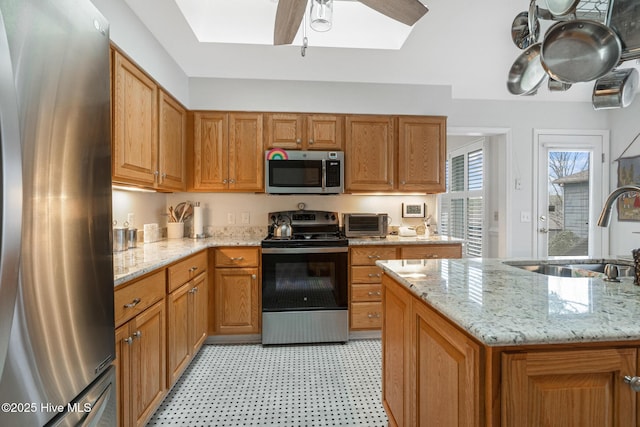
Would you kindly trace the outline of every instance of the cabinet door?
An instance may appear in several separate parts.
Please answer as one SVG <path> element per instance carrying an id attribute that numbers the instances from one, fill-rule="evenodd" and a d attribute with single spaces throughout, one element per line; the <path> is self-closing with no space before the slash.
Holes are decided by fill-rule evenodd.
<path id="1" fill-rule="evenodd" d="M 341 151 L 343 148 L 344 122 L 344 116 L 324 114 L 311 114 L 306 116 L 306 139 L 307 149 L 314 150 Z"/>
<path id="2" fill-rule="evenodd" d="M 131 420 L 131 389 L 130 374 L 131 352 L 132 338 L 129 333 L 129 325 L 126 324 L 116 329 L 115 334 L 115 359 L 113 363 L 116 369 L 116 380 L 117 424 L 120 427 L 128 427 L 132 425 Z"/>
<path id="3" fill-rule="evenodd" d="M 304 115 L 292 113 L 271 113 L 265 115 L 265 149 L 278 148 L 293 150 L 298 150 L 303 148 Z"/>
<path id="4" fill-rule="evenodd" d="M 176 101 L 161 90 L 159 97 L 159 141 L 158 145 L 159 161 L 159 188 L 178 191 L 184 191 L 186 187 L 185 170 L 186 134 L 186 110 Z"/>
<path id="5" fill-rule="evenodd" d="M 398 189 L 402 191 L 417 191 L 431 193 L 445 192 L 446 130 L 446 117 L 400 117 L 398 121 L 398 137 L 399 144 L 398 151 L 399 155 L 398 164 Z"/>
<path id="6" fill-rule="evenodd" d="M 236 191 L 248 191 L 257 192 L 264 191 L 264 166 L 263 131 L 263 115 L 258 113 L 229 113 L 229 190 Z"/>
<path id="7" fill-rule="evenodd" d="M 114 54 L 113 136 L 113 180 L 117 182 L 132 183 L 153 186 L 157 183 L 156 178 L 158 162 L 158 138 L 157 134 L 158 124 L 158 110 L 157 106 L 158 92 L 156 84 L 136 66 L 117 51 Z"/>
<path id="8" fill-rule="evenodd" d="M 411 422 L 411 386 L 410 367 L 412 350 L 411 295 L 387 276 L 383 276 L 383 317 L 382 326 L 383 330 L 382 355 L 382 362 L 383 378 L 382 391 L 383 403 L 389 419 L 389 426 L 410 427 L 416 425 Z"/>
<path id="9" fill-rule="evenodd" d="M 166 337 L 165 304 L 164 298 L 131 321 L 131 332 L 133 339 L 131 372 L 133 408 L 132 414 L 135 426 L 144 426 L 164 397 L 166 392 Z"/>
<path id="10" fill-rule="evenodd" d="M 636 372 L 636 349 L 600 349 L 596 350 L 576 350 L 503 354 L 502 362 L 502 425 L 508 427 L 512 426 L 523 427 L 551 426 L 574 427 L 627 427 L 636 426 L 636 396 L 629 386 L 624 383 L 623 378 Z"/>
<path id="11" fill-rule="evenodd" d="M 216 329 L 220 334 L 248 334 L 260 332 L 260 292 L 257 268 L 221 268 L 216 270 L 215 283 L 216 293 L 215 297 L 216 305 L 215 315 L 217 320 Z"/>
<path id="12" fill-rule="evenodd" d="M 346 131 L 345 191 L 386 191 L 394 189 L 394 170 L 395 152 L 393 122 L 391 117 L 383 116 L 347 116 L 345 125 Z"/>
<path id="13" fill-rule="evenodd" d="M 465 335 L 443 319 L 420 301 L 414 299 L 413 304 L 415 335 L 413 348 L 415 349 L 414 362 L 415 372 L 412 372 L 411 377 L 415 383 L 412 388 L 415 398 L 412 404 L 412 425 L 419 426 L 466 427 L 478 426 L 480 421 L 479 404 L 480 391 L 479 384 L 479 365 L 480 361 L 479 346 Z"/>
<path id="14" fill-rule="evenodd" d="M 208 291 L 207 287 L 208 281 L 207 273 L 205 272 L 196 277 L 192 282 L 192 288 L 190 310 L 190 319 L 191 325 L 189 333 L 191 346 L 189 354 L 194 355 L 204 343 L 208 335 Z"/>
<path id="15" fill-rule="evenodd" d="M 173 384 L 188 365 L 190 359 L 192 344 L 190 337 L 190 324 L 192 315 L 190 305 L 190 301 L 193 287 L 191 282 L 188 282 L 168 296 L 167 305 L 167 376 L 169 387 Z"/>
<path id="16" fill-rule="evenodd" d="M 189 179 L 191 190 L 219 191 L 228 189 L 229 168 L 228 133 L 228 113 L 195 113 L 193 117 L 193 139 L 190 157 L 191 172 L 193 176 Z"/>

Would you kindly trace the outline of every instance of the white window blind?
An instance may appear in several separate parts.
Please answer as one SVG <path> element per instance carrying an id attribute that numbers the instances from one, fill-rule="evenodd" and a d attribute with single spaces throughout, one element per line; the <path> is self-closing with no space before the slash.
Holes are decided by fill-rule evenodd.
<path id="1" fill-rule="evenodd" d="M 446 166 L 446 173 L 447 193 L 440 195 L 440 212 L 439 225 L 441 234 L 466 240 L 466 255 L 470 257 L 482 257 L 484 233 L 483 227 L 484 219 L 484 162 L 482 142 L 478 142 L 465 147 L 450 154 Z"/>

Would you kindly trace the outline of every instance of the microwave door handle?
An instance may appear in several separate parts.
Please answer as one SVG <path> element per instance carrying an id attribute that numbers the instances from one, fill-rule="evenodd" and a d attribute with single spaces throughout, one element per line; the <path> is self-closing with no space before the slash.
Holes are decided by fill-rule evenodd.
<path id="1" fill-rule="evenodd" d="M 322 182 L 322 190 L 324 191 L 326 188 L 326 160 L 324 159 L 322 159 L 322 174 L 321 178 Z"/>

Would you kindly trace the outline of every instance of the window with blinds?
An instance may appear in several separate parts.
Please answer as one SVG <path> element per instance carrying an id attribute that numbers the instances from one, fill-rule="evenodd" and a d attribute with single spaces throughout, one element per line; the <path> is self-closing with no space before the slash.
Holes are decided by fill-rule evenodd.
<path id="1" fill-rule="evenodd" d="M 446 184 L 447 192 L 440 195 L 440 216 L 439 221 L 440 233 L 445 236 L 466 239 L 466 256 L 471 257 L 483 257 L 484 189 L 484 163 L 482 141 L 465 147 L 449 155 L 446 164 Z"/>

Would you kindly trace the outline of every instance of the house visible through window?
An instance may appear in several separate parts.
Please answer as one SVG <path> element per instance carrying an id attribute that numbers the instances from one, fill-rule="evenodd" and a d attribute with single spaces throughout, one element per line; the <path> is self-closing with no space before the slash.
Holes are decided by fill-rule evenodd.
<path id="1" fill-rule="evenodd" d="M 450 153 L 446 163 L 446 193 L 440 195 L 440 201 L 439 208 L 440 216 L 439 220 L 440 234 L 451 237 L 466 239 L 466 257 L 482 257 L 484 232 L 483 228 L 484 216 L 484 162 L 482 142 L 476 142 Z"/>

